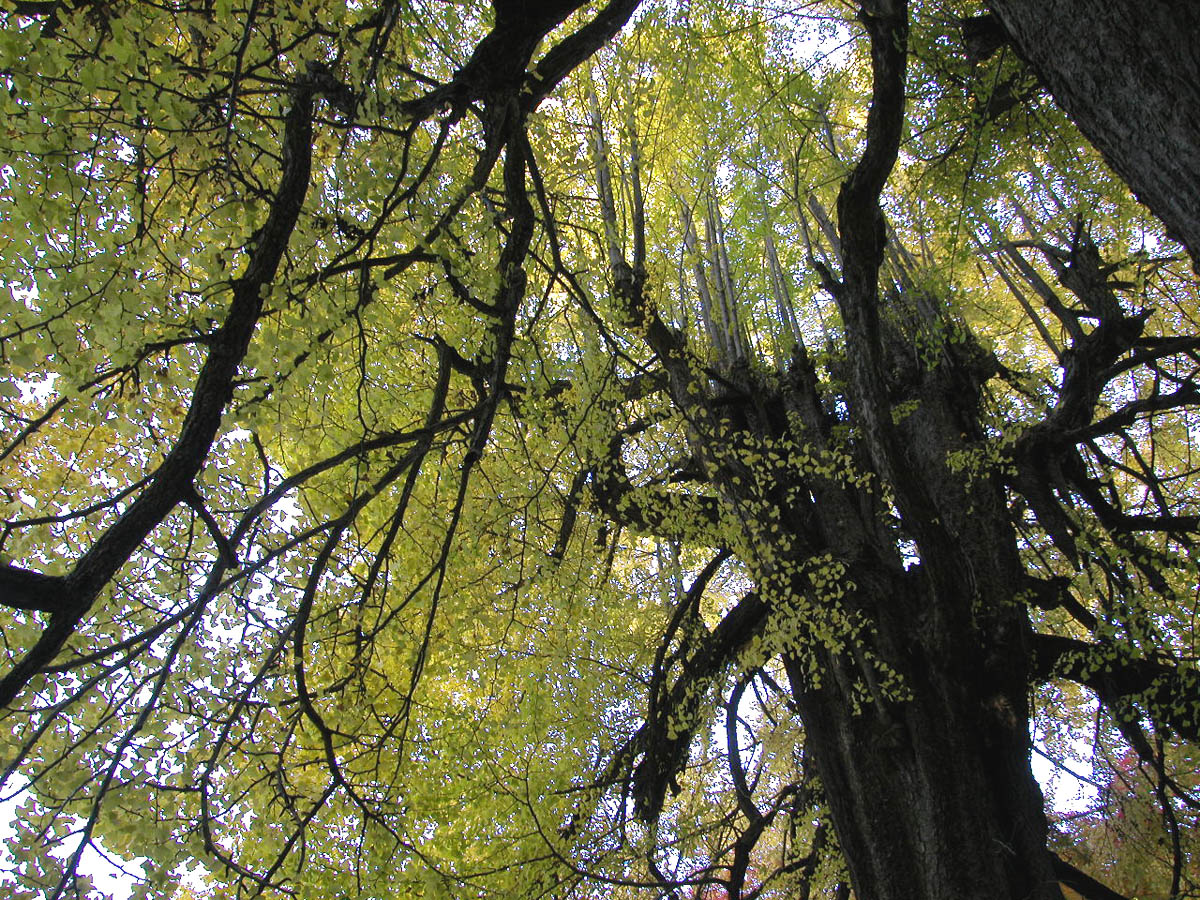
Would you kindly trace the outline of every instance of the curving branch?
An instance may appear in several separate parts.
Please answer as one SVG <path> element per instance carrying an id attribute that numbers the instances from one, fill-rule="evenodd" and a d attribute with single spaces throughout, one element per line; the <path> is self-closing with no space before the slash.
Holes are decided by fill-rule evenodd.
<path id="1" fill-rule="evenodd" d="M 734 660 L 739 651 L 765 626 L 771 609 L 756 591 L 747 592 L 714 629 L 700 640 L 683 662 L 684 671 L 669 689 L 651 688 L 662 692 L 663 698 L 638 734 L 638 742 L 645 754 L 632 771 L 632 792 L 636 814 L 645 821 L 655 821 L 662 809 L 668 787 L 677 790 L 676 779 L 686 764 L 695 727 L 694 708 L 701 700 L 712 679 Z"/>
<path id="2" fill-rule="evenodd" d="M 176 441 L 139 496 L 78 561 L 70 573 L 57 582 L 62 598 L 52 611 L 52 618 L 37 642 L 0 682 L 0 706 L 9 706 L 33 677 L 54 659 L 103 590 L 150 534 L 176 506 L 188 500 L 194 492 L 193 481 L 203 466 L 219 430 L 221 419 L 233 396 L 235 379 L 262 312 L 264 290 L 274 279 L 299 216 L 310 181 L 314 99 L 321 91 L 328 71 L 321 65 L 311 65 L 292 88 L 292 104 L 284 124 L 282 173 L 267 220 L 256 235 L 244 273 L 232 282 L 233 297 L 222 325 L 210 338 L 209 352 L 197 378 L 188 411 Z M 23 579 L 27 586 L 34 580 L 8 572 L 11 582 Z"/>
<path id="3" fill-rule="evenodd" d="M 452 119 L 462 118 L 471 103 L 481 100 L 493 101 L 502 96 L 515 96 L 520 90 L 522 111 L 529 113 L 572 71 L 593 54 L 622 28 L 641 0 L 614 0 L 585 25 L 549 50 L 530 74 L 527 68 L 539 43 L 573 13 L 585 5 L 584 0 L 554 0 L 544 3 L 530 4 L 516 0 L 494 0 L 495 20 L 492 28 L 476 47 L 467 62 L 455 72 L 450 81 L 402 105 L 403 114 L 413 119 L 426 119 L 442 108 L 448 108 Z"/>
<path id="4" fill-rule="evenodd" d="M 568 75 L 618 33 L 628 21 L 640 3 L 640 0 L 611 0 L 591 21 L 563 40 L 544 55 L 527 78 L 525 88 L 528 92 L 527 109 L 533 109 Z"/>
<path id="5" fill-rule="evenodd" d="M 1052 852 L 1051 860 L 1054 873 L 1060 882 L 1078 893 L 1087 900 L 1130 900 L 1126 896 L 1118 893 L 1060 858 Z"/>
<path id="6" fill-rule="evenodd" d="M 621 462 L 622 433 L 610 440 L 610 451 L 606 459 L 594 463 L 591 484 L 591 493 L 606 516 L 624 527 L 670 539 L 698 540 L 715 533 L 721 519 L 721 503 L 716 497 L 694 494 L 652 486 L 635 487 L 629 480 Z"/>

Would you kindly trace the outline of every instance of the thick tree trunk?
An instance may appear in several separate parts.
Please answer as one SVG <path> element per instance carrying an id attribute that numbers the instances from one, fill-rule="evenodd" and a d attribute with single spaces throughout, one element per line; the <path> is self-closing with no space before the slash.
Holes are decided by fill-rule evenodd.
<path id="1" fill-rule="evenodd" d="M 1062 900 L 1048 851 L 1042 797 L 1030 769 L 1028 685 L 1032 631 L 1022 594 L 1026 579 L 1002 488 L 997 480 L 954 470 L 953 455 L 985 440 L 979 421 L 981 389 L 992 373 L 988 357 L 969 342 L 946 344 L 936 365 L 923 364 L 907 348 L 929 326 L 916 295 L 887 298 L 878 285 L 887 232 L 879 198 L 898 153 L 903 130 L 907 11 L 902 0 L 863 2 L 860 19 L 871 40 L 873 88 L 864 152 L 839 192 L 837 206 L 843 277 L 832 287 L 845 328 L 849 404 L 870 469 L 880 474 L 891 490 L 897 517 L 921 559 L 907 571 L 897 557 L 896 534 L 879 533 L 864 516 L 857 530 L 826 521 L 820 530 L 847 566 L 847 617 L 865 625 L 851 640 L 863 642 L 854 648 L 818 650 L 820 683 L 807 683 L 794 662 L 788 673 L 856 892 L 862 900 Z M 883 681 L 891 675 L 904 687 L 890 696 Z M 897 418 L 896 409 L 915 401 L 915 410 Z"/>
<path id="2" fill-rule="evenodd" d="M 1042 797 L 1030 767 L 1029 698 L 1034 633 L 1027 608 L 1029 587 L 1000 472 L 964 471 L 952 461 L 988 445 L 981 421 L 983 390 L 996 364 L 948 315 L 939 322 L 935 299 L 911 290 L 880 290 L 879 278 L 888 233 L 880 198 L 903 140 L 907 50 L 907 10 L 903 0 L 862 0 L 859 19 L 871 42 L 873 89 L 862 155 L 838 194 L 837 210 L 841 274 L 821 273 L 841 312 L 845 353 L 836 376 L 845 386 L 845 408 L 833 415 L 814 368 L 801 347 L 782 387 L 758 381 L 748 368 L 725 379 L 747 398 L 736 416 L 728 395 L 706 404 L 677 335 L 647 310 L 636 280 L 614 265 L 614 282 L 631 284 L 625 295 L 671 379 L 672 398 L 693 426 L 694 453 L 733 510 L 774 527 L 760 533 L 786 535 L 765 552 L 759 547 L 745 560 L 758 584 L 690 654 L 678 682 L 657 691 L 643 736 L 648 750 L 633 775 L 635 808 L 649 821 L 658 816 L 667 786 L 686 764 L 691 735 L 671 732 L 664 710 L 677 709 L 773 616 L 805 736 L 805 755 L 815 764 L 858 900 L 1063 900 L 1050 851 Z M 729 435 L 752 434 L 752 446 L 799 446 L 815 454 L 850 454 L 852 471 L 874 473 L 888 498 L 855 479 L 819 474 L 801 464 L 773 469 L 769 478 L 746 477 Z M 824 556 L 837 564 L 818 577 L 809 564 Z M 933 363 L 913 348 L 941 341 Z M 848 410 L 853 438 L 838 435 Z M 806 599 L 792 616 L 785 604 L 798 596 Z M 641 508 L 634 527 L 654 527 Z M 839 579 L 836 597 L 824 590 L 831 579 Z M 616 491 L 607 503 L 621 515 Z"/>
<path id="3" fill-rule="evenodd" d="M 918 618 L 910 618 L 906 636 L 911 646 L 890 648 L 904 656 L 906 685 L 912 692 L 906 702 L 879 707 L 862 698 L 860 665 L 843 657 L 827 660 L 823 684 L 816 690 L 798 691 L 796 698 L 805 725 L 806 744 L 817 766 L 856 894 L 862 900 L 1062 900 L 1046 845 L 1046 827 L 1041 794 L 1030 772 L 1025 693 L 1000 692 L 967 661 L 971 653 L 995 655 L 996 648 L 970 647 L 953 660 L 936 653 L 912 632 Z M 923 601 L 919 588 L 893 583 L 885 598 L 899 615 L 909 616 Z M 800 671 L 789 672 L 793 685 L 804 684 Z M 901 602 L 899 590 L 911 595 Z"/>
<path id="4" fill-rule="evenodd" d="M 1166 224 L 1169 232 L 1187 247 L 1196 265 L 1200 264 L 1200 2 L 1187 0 L 987 0 L 1020 55 L 1028 62 L 1058 103 L 1140 199 Z"/>
<path id="5" fill-rule="evenodd" d="M 821 653 L 819 685 L 808 684 L 795 662 L 788 667 L 810 750 L 825 789 L 832 817 L 859 900 L 1062 900 L 1047 846 L 1043 797 L 1030 769 L 1028 690 L 1032 634 L 1027 608 L 1020 598 L 1027 583 L 999 487 L 949 471 L 944 461 L 966 427 L 954 413 L 955 400 L 970 397 L 970 390 L 947 393 L 956 380 L 953 372 L 939 371 L 925 376 L 922 408 L 901 425 L 899 438 L 915 471 L 923 473 L 928 499 L 954 541 L 926 540 L 920 563 L 905 571 L 883 545 L 863 552 L 846 567 L 852 590 L 844 602 L 859 621 L 869 622 L 856 649 Z M 898 692 L 888 690 L 883 672 L 896 673 L 903 688 Z"/>

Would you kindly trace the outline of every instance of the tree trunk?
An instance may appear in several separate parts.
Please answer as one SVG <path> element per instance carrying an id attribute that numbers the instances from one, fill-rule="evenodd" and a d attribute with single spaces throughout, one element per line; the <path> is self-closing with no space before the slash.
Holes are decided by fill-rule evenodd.
<path id="1" fill-rule="evenodd" d="M 898 425 L 896 438 L 945 536 L 932 529 L 921 543 L 921 560 L 907 569 L 896 559 L 894 539 L 844 519 L 842 536 L 836 521 L 823 520 L 820 531 L 835 538 L 835 556 L 846 560 L 847 613 L 865 624 L 854 647 L 819 653 L 820 684 L 811 684 L 795 659 L 788 662 L 789 678 L 859 900 L 1062 899 L 1047 845 L 1043 797 L 1031 773 L 1028 693 L 1032 628 L 1022 594 L 1028 585 L 999 483 L 951 471 L 946 460 L 979 427 L 968 422 L 975 404 L 971 375 L 949 361 L 918 378 L 919 409 Z M 886 674 L 897 674 L 903 689 L 889 692 Z M 834 503 L 816 503 L 821 519 Z"/>
<path id="2" fill-rule="evenodd" d="M 1200 41 L 1200 3 L 1187 0 L 987 0 L 1019 54 L 1028 62 L 1058 103 L 1139 198 L 1166 224 L 1169 233 L 1185 245 L 1200 268 Z"/>
<path id="3" fill-rule="evenodd" d="M 683 706 L 767 620 L 782 654 L 805 734 L 805 756 L 814 762 L 858 900 L 1062 900 L 1039 787 L 1030 770 L 1029 703 L 1034 635 L 1027 597 L 1034 581 L 1022 562 L 1002 472 L 975 455 L 991 441 L 982 424 L 984 385 L 996 374 L 996 362 L 938 300 L 913 288 L 880 289 L 888 232 L 880 199 L 903 139 L 908 15 L 903 0 L 862 2 L 859 20 L 870 37 L 873 84 L 863 153 L 837 195 L 840 278 L 825 267 L 821 276 L 841 311 L 845 355 L 830 363 L 846 404 L 835 412 L 801 344 L 782 382 L 759 379 L 750 366 L 723 372 L 723 393 L 710 399 L 687 364 L 682 338 L 649 312 L 637 279 L 614 267 L 614 284 L 628 283 L 625 299 L 669 375 L 672 400 L 686 413 L 694 457 L 755 538 L 743 561 L 757 585 L 688 656 L 684 671 L 669 691 L 657 683 L 643 739 L 648 750 L 633 775 L 635 808 L 647 821 L 657 818 L 666 788 L 686 764 L 691 734 L 672 731 L 666 710 Z M 738 452 L 742 439 L 749 448 L 804 447 L 804 455 L 753 473 Z M 1064 394 L 1092 389 L 1074 362 L 1064 376 Z M 850 460 L 839 476 L 810 468 L 810 458 Z M 1080 404 L 1065 397 L 1054 413 L 1059 420 Z M 1119 314 L 1105 335 L 1129 326 Z M 641 509 L 633 527 L 654 527 Z M 847 474 L 872 472 L 870 484 Z M 615 493 L 606 505 L 622 515 Z"/>
<path id="4" fill-rule="evenodd" d="M 866 516 L 855 530 L 826 522 L 820 530 L 846 565 L 849 620 L 861 624 L 846 650 L 836 646 L 822 652 L 819 683 L 806 683 L 793 663 L 789 676 L 857 895 L 863 900 L 1046 900 L 1062 898 L 1048 854 L 1042 797 L 1031 772 L 1028 692 L 1032 630 L 1022 595 L 1026 580 L 1002 485 L 995 473 L 967 475 L 950 461 L 987 439 L 980 424 L 981 391 L 995 365 L 950 318 L 931 322 L 916 291 L 887 295 L 879 286 L 888 232 L 879 197 L 895 162 L 903 132 L 908 10 L 902 1 L 863 3 L 860 20 L 871 39 L 873 89 L 863 154 L 839 191 L 837 207 L 843 266 L 840 283 L 831 285 L 845 329 L 848 401 L 868 465 L 889 487 L 901 535 L 873 527 Z M 931 338 L 941 343 L 939 359 L 931 365 L 910 350 L 914 343 Z M 903 535 L 913 546 L 907 570 L 896 547 Z M 883 680 L 893 677 L 902 687 L 889 693 Z M 830 506 L 817 497 L 818 516 Z M 945 340 L 959 329 L 961 341 Z"/>
<path id="5" fill-rule="evenodd" d="M 805 727 L 806 745 L 815 763 L 859 900 L 1016 900 L 1062 898 L 1046 845 L 1046 828 L 1041 793 L 1030 771 L 1025 692 L 1006 690 L 992 682 L 971 657 L 995 656 L 1002 648 L 974 646 L 955 653 L 953 659 L 929 645 L 942 642 L 912 627 L 927 620 L 912 614 L 930 600 L 916 584 L 893 581 L 876 587 L 895 628 L 907 617 L 907 634 L 896 635 L 911 646 L 888 648 L 903 657 L 905 684 L 912 692 L 906 702 L 884 705 L 862 700 L 861 667 L 853 658 L 829 658 L 825 663 L 821 688 L 797 692 L 796 699 Z M 805 683 L 794 662 L 788 670 L 793 686 Z M 1021 655 L 1008 647 L 1017 664 Z"/>

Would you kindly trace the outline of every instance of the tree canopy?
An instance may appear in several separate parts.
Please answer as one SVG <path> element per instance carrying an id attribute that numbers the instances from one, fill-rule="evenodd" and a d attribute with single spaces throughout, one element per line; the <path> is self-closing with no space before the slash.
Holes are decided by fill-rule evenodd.
<path id="1" fill-rule="evenodd" d="M 1047 55 L 1025 1 L 583 2 L 0 0 L 0 372 L 0 798 L 17 798 L 7 889 L 16 897 L 90 896 L 85 851 L 123 861 L 140 897 L 922 898 L 1189 897 L 1200 891 L 1197 651 L 1200 409 L 1196 186 L 1166 192 L 1200 146 L 1194 118 L 1108 135 L 1128 96 L 1162 119 L 1189 19 L 1147 18 L 1149 77 L 1131 75 L 1097 37 L 1080 65 L 1101 88 L 1079 100 L 1068 48 Z M 1083 807 L 1038 786 L 1030 756 L 1095 786 Z"/>

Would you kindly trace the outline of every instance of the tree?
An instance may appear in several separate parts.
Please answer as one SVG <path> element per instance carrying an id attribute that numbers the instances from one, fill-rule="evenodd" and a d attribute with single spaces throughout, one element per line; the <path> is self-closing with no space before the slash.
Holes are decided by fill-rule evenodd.
<path id="1" fill-rule="evenodd" d="M 1192 763 L 1200 720 L 1191 623 L 1196 610 L 1196 283 L 1182 255 L 1041 91 L 1065 89 L 1008 2 L 990 4 L 1007 31 L 955 4 L 890 1 L 753 9 L 624 1 L 493 5 L 15 2 L 3 14 L 4 280 L 13 297 L 2 326 L 5 526 L 0 538 L 6 784 L 18 795 L 18 897 L 84 892 L 76 870 L 89 845 L 140 863 L 142 891 L 167 896 L 187 870 L 202 867 L 213 895 L 831 897 L 912 898 L 1113 896 L 1089 830 L 1051 836 L 1031 761 L 1030 722 L 1064 763 L 1098 707 L 1094 761 L 1139 759 L 1153 789 L 1138 793 L 1137 827 L 1160 840 L 1172 897 L 1194 891 Z M 1147 164 L 1117 156 L 1113 166 L 1194 252 L 1186 223 L 1136 180 Z M 1117 102 L 1102 94 L 1065 110 L 1084 128 Z"/>
<path id="2" fill-rule="evenodd" d="M 1200 27 L 1200 9 L 1188 2 L 1051 4 L 1014 0 L 995 0 L 989 5 L 1005 34 L 1108 163 L 1196 257 L 1200 252 L 1199 197 L 1196 192 L 1200 167 L 1195 141 L 1197 126 L 1193 115 L 1200 81 L 1200 65 L 1190 39 Z"/>

